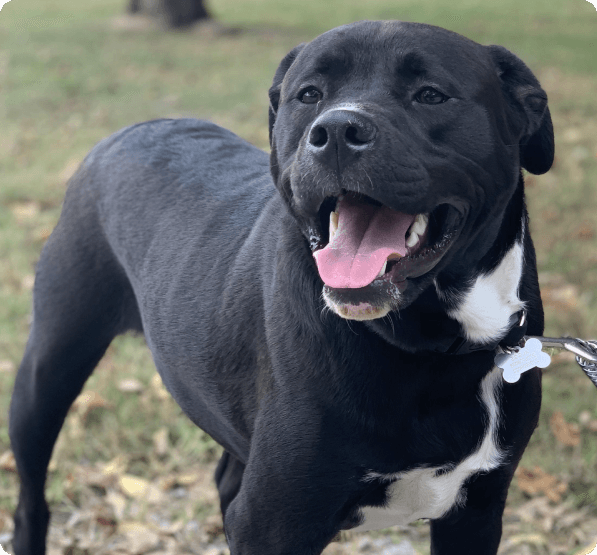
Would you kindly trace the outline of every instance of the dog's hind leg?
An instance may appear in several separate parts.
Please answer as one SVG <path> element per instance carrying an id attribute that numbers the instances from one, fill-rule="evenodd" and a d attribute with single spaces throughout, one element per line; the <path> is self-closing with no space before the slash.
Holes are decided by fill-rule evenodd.
<path id="1" fill-rule="evenodd" d="M 69 408 L 115 335 L 127 329 L 140 327 L 137 307 L 129 284 L 94 221 L 75 196 L 70 208 L 66 203 L 60 222 L 45 247 L 38 265 L 34 293 L 33 321 L 25 353 L 16 378 L 9 414 L 9 433 L 21 482 L 18 506 L 15 514 L 14 555 L 44 555 L 45 539 L 49 518 L 48 508 L 44 496 L 46 474 L 54 444 Z"/>
<path id="2" fill-rule="evenodd" d="M 215 479 L 220 499 L 220 505 L 222 516 L 224 519 L 227 508 L 239 491 L 241 484 L 245 466 L 232 455 L 225 451 L 222 456 L 218 464 L 215 474 Z"/>

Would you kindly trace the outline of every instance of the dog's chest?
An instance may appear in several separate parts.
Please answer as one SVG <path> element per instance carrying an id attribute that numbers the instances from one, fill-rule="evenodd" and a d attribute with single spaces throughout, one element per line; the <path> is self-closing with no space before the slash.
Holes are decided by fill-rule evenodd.
<path id="1" fill-rule="evenodd" d="M 462 486 L 467 479 L 478 472 L 493 470 L 499 466 L 503 458 L 503 454 L 497 443 L 497 433 L 500 418 L 499 391 L 502 379 L 501 369 L 495 367 L 481 382 L 479 397 L 487 412 L 487 422 L 484 435 L 477 448 L 457 465 L 447 471 L 438 467 L 417 468 L 404 472 L 388 475 L 379 474 L 373 471 L 366 476 L 365 480 L 389 483 L 387 490 L 387 500 L 383 507 L 365 506 L 361 508 L 363 520 L 354 530 L 359 531 L 374 530 L 396 525 L 403 525 L 422 518 L 435 519 L 442 517 L 453 507 L 463 505 L 467 499 Z"/>

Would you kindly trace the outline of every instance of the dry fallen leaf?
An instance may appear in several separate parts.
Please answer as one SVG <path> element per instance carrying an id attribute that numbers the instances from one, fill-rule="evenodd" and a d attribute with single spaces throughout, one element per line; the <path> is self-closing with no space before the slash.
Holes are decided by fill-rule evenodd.
<path id="1" fill-rule="evenodd" d="M 84 428 L 83 421 L 80 414 L 76 412 L 70 414 L 67 420 L 67 424 L 68 424 L 66 428 L 67 432 L 67 437 L 72 441 L 79 441 L 84 435 Z"/>
<path id="2" fill-rule="evenodd" d="M 148 491 L 145 497 L 146 502 L 153 505 L 159 504 L 163 502 L 165 498 L 163 493 L 156 485 L 150 484 Z"/>
<path id="3" fill-rule="evenodd" d="M 579 426 L 573 423 L 569 423 L 565 420 L 561 411 L 555 411 L 550 420 L 550 427 L 558 442 L 566 446 L 576 446 L 580 444 L 580 435 Z"/>
<path id="4" fill-rule="evenodd" d="M 132 554 L 143 554 L 153 549 L 159 544 L 160 540 L 159 536 L 149 528 L 138 522 L 126 522 L 120 524 L 118 527 L 118 532 L 123 534 L 126 536 L 128 545 L 128 551 Z"/>
<path id="5" fill-rule="evenodd" d="M 593 239 L 595 236 L 595 229 L 593 225 L 588 222 L 584 222 L 579 226 L 574 235 L 574 239 L 575 238 L 582 241 L 587 241 Z"/>
<path id="6" fill-rule="evenodd" d="M 174 488 L 177 484 L 177 480 L 176 475 L 169 475 L 158 478 L 157 483 L 159 488 L 163 491 L 167 491 Z"/>
<path id="7" fill-rule="evenodd" d="M 549 544 L 547 538 L 540 534 L 519 534 L 510 537 L 508 543 L 512 545 L 531 544 L 537 546 L 545 546 Z"/>
<path id="8" fill-rule="evenodd" d="M 53 230 L 52 226 L 44 225 L 34 230 L 33 235 L 36 240 L 44 242 L 45 241 L 49 238 Z"/>
<path id="9" fill-rule="evenodd" d="M 117 386 L 119 391 L 127 393 L 137 393 L 142 392 L 144 388 L 143 384 L 138 380 L 134 378 L 128 378 L 119 381 Z"/>
<path id="10" fill-rule="evenodd" d="M 16 368 L 14 363 L 12 361 L 8 360 L 1 360 L 0 363 L 0 373 L 10 373 L 14 372 Z"/>
<path id="11" fill-rule="evenodd" d="M 14 216 L 20 224 L 21 223 L 34 218 L 39 214 L 40 208 L 36 202 L 30 201 L 31 202 L 16 203 L 11 206 L 11 210 Z"/>
<path id="12" fill-rule="evenodd" d="M 168 433 L 168 429 L 165 427 L 163 427 L 153 434 L 153 441 L 154 449 L 157 455 L 161 456 L 165 455 L 168 451 L 169 446 Z"/>
<path id="13" fill-rule="evenodd" d="M 66 184 L 76 172 L 79 167 L 80 163 L 80 159 L 70 159 L 65 165 L 59 174 L 59 179 L 61 183 Z"/>
<path id="14" fill-rule="evenodd" d="M 15 472 L 17 471 L 15 458 L 13 453 L 9 450 L 0 455 L 0 469 L 6 471 Z"/>
<path id="15" fill-rule="evenodd" d="M 515 510 L 515 514 L 519 516 L 524 522 L 533 523 L 535 527 L 540 526 L 543 532 L 548 533 L 552 532 L 556 522 L 560 522 L 563 515 L 569 513 L 573 507 L 570 502 L 553 505 L 546 496 L 541 496 L 532 499 Z"/>
<path id="16" fill-rule="evenodd" d="M 587 410 L 583 410 L 579 415 L 578 420 L 580 425 L 586 427 L 588 424 L 592 419 L 592 414 L 591 412 Z"/>
<path id="17" fill-rule="evenodd" d="M 195 473 L 184 473 L 178 475 L 176 479 L 177 483 L 181 486 L 187 486 L 191 485 L 195 483 L 199 480 L 199 475 Z"/>
<path id="18" fill-rule="evenodd" d="M 203 523 L 205 531 L 211 541 L 220 535 L 224 534 L 223 522 L 220 514 L 215 514 L 209 516 L 205 518 Z"/>
<path id="19" fill-rule="evenodd" d="M 0 531 L 5 532 L 12 531 L 14 527 L 14 523 L 11 515 L 7 510 L 0 509 Z"/>
<path id="20" fill-rule="evenodd" d="M 30 291 L 33 290 L 34 285 L 35 281 L 35 276 L 32 274 L 27 274 L 22 277 L 21 281 L 21 285 L 22 289 L 26 291 Z"/>
<path id="21" fill-rule="evenodd" d="M 147 493 L 150 485 L 148 481 L 136 476 L 130 475 L 124 475 L 119 478 L 119 486 L 122 492 L 126 495 L 133 498 L 143 498 Z"/>
<path id="22" fill-rule="evenodd" d="M 121 494 L 111 490 L 106 494 L 105 500 L 112 509 L 117 520 L 118 521 L 122 521 L 126 507 L 126 498 Z"/>
<path id="23" fill-rule="evenodd" d="M 576 127 L 571 127 L 566 129 L 562 133 L 562 141 L 568 144 L 577 143 L 582 140 L 583 136 L 582 130 Z"/>
<path id="24" fill-rule="evenodd" d="M 580 523 L 586 522 L 587 518 L 587 514 L 590 510 L 590 506 L 585 506 L 579 510 L 573 511 L 568 512 L 559 519 L 556 526 L 557 530 L 563 530 L 570 529 L 575 530 Z M 584 543 L 584 541 L 580 543 Z"/>
<path id="25" fill-rule="evenodd" d="M 167 525 L 158 525 L 156 529 L 161 534 L 170 535 L 174 535 L 181 531 L 184 527 L 184 521 L 178 520 L 174 522 Z"/>
<path id="26" fill-rule="evenodd" d="M 77 397 L 72 406 L 74 409 L 78 411 L 84 421 L 93 409 L 100 408 L 108 408 L 111 406 L 109 402 L 103 398 L 100 394 L 92 391 L 87 391 L 82 393 Z"/>
<path id="27" fill-rule="evenodd" d="M 597 419 L 594 419 L 591 411 L 585 410 L 579 414 L 578 420 L 581 427 L 592 432 L 597 432 Z"/>
<path id="28" fill-rule="evenodd" d="M 530 523 L 541 518 L 550 512 L 550 504 L 548 498 L 541 496 L 531 499 L 515 509 L 515 514 L 524 522 Z M 562 508 L 562 505 L 557 506 Z"/>
<path id="29" fill-rule="evenodd" d="M 127 458 L 123 455 L 119 455 L 107 463 L 100 465 L 100 469 L 101 473 L 107 476 L 111 476 L 123 474 L 126 470 L 128 463 Z"/>
<path id="30" fill-rule="evenodd" d="M 163 499 L 163 494 L 159 488 L 142 478 L 131 475 L 122 475 L 119 480 L 119 485 L 121 492 L 132 498 L 144 500 L 151 504 L 160 503 Z"/>
<path id="31" fill-rule="evenodd" d="M 114 529 L 117 524 L 117 520 L 109 515 L 101 512 L 98 512 L 95 519 L 98 524 L 107 528 Z"/>
<path id="32" fill-rule="evenodd" d="M 56 472 L 57 469 L 58 471 L 58 463 L 56 462 L 56 458 L 53 454 L 48 465 L 48 472 Z"/>
<path id="33" fill-rule="evenodd" d="M 153 393 L 158 399 L 162 401 L 168 399 L 170 396 L 168 392 L 164 386 L 160 375 L 156 373 L 152 378 L 150 384 L 151 389 Z"/>
<path id="34" fill-rule="evenodd" d="M 536 465 L 532 470 L 519 466 L 515 473 L 517 480 L 517 485 L 520 490 L 529 495 L 534 496 L 540 494 L 544 494 L 552 501 L 558 503 L 562 500 L 562 495 L 566 492 L 568 487 L 565 482 L 559 482 L 557 478 L 549 474 Z"/>
<path id="35" fill-rule="evenodd" d="M 100 469 L 84 465 L 77 465 L 74 469 L 74 475 L 76 483 L 106 489 L 114 485 L 116 480 L 115 475 L 105 473 Z"/>

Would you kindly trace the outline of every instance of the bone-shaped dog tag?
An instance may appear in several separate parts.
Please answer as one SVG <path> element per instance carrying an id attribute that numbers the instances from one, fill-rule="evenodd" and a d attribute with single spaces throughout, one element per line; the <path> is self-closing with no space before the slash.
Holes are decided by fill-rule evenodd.
<path id="1" fill-rule="evenodd" d="M 501 353 L 496 355 L 494 361 L 497 366 L 503 369 L 503 376 L 504 380 L 510 383 L 514 383 L 518 381 L 522 373 L 535 367 L 546 368 L 551 363 L 551 357 L 546 353 L 542 351 L 542 343 L 537 339 L 532 338 L 527 340 L 524 347 L 520 348 L 517 352 L 507 353 Z"/>

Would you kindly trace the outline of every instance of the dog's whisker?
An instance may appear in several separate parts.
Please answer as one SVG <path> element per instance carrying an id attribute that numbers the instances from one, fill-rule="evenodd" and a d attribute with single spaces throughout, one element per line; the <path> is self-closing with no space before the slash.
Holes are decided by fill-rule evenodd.
<path id="1" fill-rule="evenodd" d="M 374 185 L 372 180 L 368 173 L 363 165 L 364 164 L 359 164 L 359 166 L 363 171 L 369 180 L 371 185 L 372 190 L 374 189 Z"/>
<path id="2" fill-rule="evenodd" d="M 327 303 L 326 303 L 323 291 L 322 291 L 320 295 L 320 319 L 323 323 L 327 314 L 332 311 L 331 310 Z"/>
<path id="3" fill-rule="evenodd" d="M 395 332 L 394 323 L 392 318 L 391 313 L 387 313 L 389 314 L 383 319 L 385 320 L 387 319 L 392 329 L 392 336 L 395 337 Z"/>
<path id="4" fill-rule="evenodd" d="M 353 334 L 358 336 L 359 334 L 353 330 L 350 324 L 351 324 L 351 320 L 347 319 L 344 319 L 348 327 Z"/>

